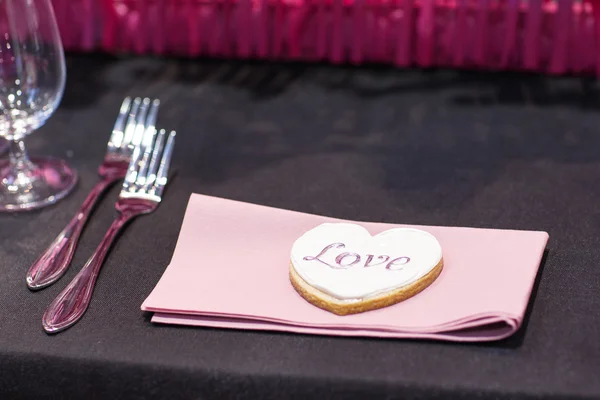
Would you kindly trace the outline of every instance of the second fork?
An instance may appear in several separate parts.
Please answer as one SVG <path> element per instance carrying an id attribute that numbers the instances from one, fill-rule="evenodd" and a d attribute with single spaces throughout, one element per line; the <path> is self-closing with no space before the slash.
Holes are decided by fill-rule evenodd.
<path id="1" fill-rule="evenodd" d="M 67 269 L 74 255 L 75 249 L 84 226 L 91 212 L 105 190 L 119 180 L 125 178 L 134 148 L 140 144 L 145 132 L 149 130 L 154 130 L 160 103 L 157 98 L 152 101 L 148 98 L 142 99 L 136 98 L 132 101 L 128 96 L 123 102 L 107 147 L 105 157 L 98 171 L 101 179 L 91 191 L 76 214 L 64 229 L 34 263 L 27 272 L 26 279 L 28 287 L 32 290 L 38 290 L 48 286 L 57 281 Z"/>

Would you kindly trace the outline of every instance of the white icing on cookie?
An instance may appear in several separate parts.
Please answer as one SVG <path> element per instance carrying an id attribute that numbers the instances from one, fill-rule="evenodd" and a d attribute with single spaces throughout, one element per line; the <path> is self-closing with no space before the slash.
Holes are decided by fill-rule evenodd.
<path id="1" fill-rule="evenodd" d="M 442 260 L 442 249 L 436 238 L 429 233 L 418 229 L 404 228 L 391 229 L 374 236 L 361 226 L 348 223 L 325 223 L 307 232 L 294 243 L 291 253 L 291 260 L 296 271 L 308 284 L 340 300 L 360 300 L 412 284 L 428 274 Z"/>

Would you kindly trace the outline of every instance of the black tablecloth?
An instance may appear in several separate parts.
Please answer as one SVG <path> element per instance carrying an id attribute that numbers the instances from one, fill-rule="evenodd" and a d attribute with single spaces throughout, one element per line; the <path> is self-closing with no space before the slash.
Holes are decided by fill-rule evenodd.
<path id="1" fill-rule="evenodd" d="M 591 81 L 500 73 L 396 71 L 382 68 L 357 69 L 317 66 L 150 59 L 119 59 L 101 56 L 69 56 L 68 83 L 62 105 L 46 125 L 28 139 L 30 153 L 65 157 L 81 174 L 76 192 L 55 206 L 38 212 L 0 216 L 0 398 L 173 399 L 252 398 L 270 399 L 355 398 L 371 399 L 480 398 L 600 398 L 600 114 L 600 94 Z M 550 240 L 524 329 L 507 341 L 485 344 L 457 344 L 428 341 L 361 339 L 152 325 L 140 307 L 170 261 L 188 198 L 192 192 L 341 218 L 405 223 L 549 231 Z M 107 194 L 85 230 L 72 267 L 59 283 L 41 292 L 29 292 L 23 279 L 29 266 L 68 221 L 96 181 L 96 173 L 121 100 L 126 95 L 156 96 L 163 100 L 158 125 L 179 130 L 173 164 L 178 170 L 157 213 L 133 221 L 114 247 L 101 272 L 90 308 L 78 325 L 56 336 L 45 335 L 40 324 L 43 310 L 91 254 L 113 219 L 117 187 Z"/>

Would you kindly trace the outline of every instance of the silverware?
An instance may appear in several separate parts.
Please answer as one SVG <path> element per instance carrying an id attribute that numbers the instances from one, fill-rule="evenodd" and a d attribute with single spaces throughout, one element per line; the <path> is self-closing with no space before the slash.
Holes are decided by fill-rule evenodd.
<path id="1" fill-rule="evenodd" d="M 145 132 L 149 130 L 155 130 L 155 124 L 160 103 L 158 99 L 153 100 L 136 98 L 132 101 L 128 96 L 123 101 L 108 144 L 104 159 L 98 170 L 101 179 L 93 188 L 74 217 L 56 238 L 27 271 L 26 280 L 28 287 L 32 290 L 38 290 L 48 286 L 57 281 L 64 273 L 70 264 L 82 230 L 91 212 L 105 190 L 117 181 L 125 177 L 134 149 L 140 142 Z"/>
<path id="2" fill-rule="evenodd" d="M 169 169 L 175 138 L 174 130 L 167 136 L 163 129 L 157 136 L 156 131 L 147 130 L 140 146 L 136 147 L 116 205 L 118 215 L 107 232 L 102 241 L 91 257 L 73 280 L 48 307 L 43 316 L 43 326 L 45 331 L 49 333 L 56 333 L 66 329 L 75 324 L 85 312 L 89 304 L 98 274 L 110 247 L 120 231 L 126 223 L 135 217 L 153 212 L 158 206 L 161 201 L 163 192 L 167 182 Z"/>

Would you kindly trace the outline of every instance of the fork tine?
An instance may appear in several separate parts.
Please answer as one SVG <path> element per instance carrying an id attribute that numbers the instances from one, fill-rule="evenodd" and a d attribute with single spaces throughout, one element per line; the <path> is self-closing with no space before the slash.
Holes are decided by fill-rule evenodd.
<path id="1" fill-rule="evenodd" d="M 139 107 L 141 103 L 141 99 L 138 97 L 134 99 L 130 109 L 129 115 L 127 121 L 126 127 L 124 132 L 124 136 L 123 143 L 124 147 L 128 147 L 131 143 L 134 133 L 136 125 L 136 119 Z"/>
<path id="2" fill-rule="evenodd" d="M 156 129 L 152 126 L 147 128 L 144 138 L 141 145 L 141 150 L 143 153 L 141 157 L 139 171 L 136 178 L 136 185 L 138 189 L 145 184 L 149 168 L 150 156 L 153 150 L 153 146 L 156 133 Z"/>
<path id="3" fill-rule="evenodd" d="M 146 120 L 146 129 L 150 128 L 155 129 L 155 126 L 157 118 L 158 111 L 160 104 L 160 100 L 158 99 L 154 99 L 151 104 L 147 119 Z"/>
<path id="4" fill-rule="evenodd" d="M 141 105 L 136 117 L 136 124 L 133 137 L 131 143 L 133 146 L 137 146 L 141 144 L 145 132 L 146 124 L 146 119 L 148 112 L 148 107 L 150 103 L 150 99 L 145 97 L 142 101 Z"/>
<path id="5" fill-rule="evenodd" d="M 150 161 L 147 174 L 145 181 L 144 191 L 148 192 L 155 181 L 157 172 L 159 166 L 160 156 L 162 155 L 162 151 L 165 139 L 166 133 L 165 129 L 161 129 L 157 136 L 153 147 L 151 160 Z"/>
<path id="6" fill-rule="evenodd" d="M 167 182 L 172 153 L 173 151 L 176 133 L 175 131 L 171 131 L 167 139 L 167 141 L 163 151 L 161 160 L 155 183 L 152 191 L 155 196 L 161 197 L 165 186 Z"/>
<path id="7" fill-rule="evenodd" d="M 143 143 L 142 143 L 144 135 L 147 131 L 151 132 L 154 128 L 150 130 L 146 129 L 148 106 L 150 103 L 150 98 L 145 98 L 141 103 L 140 108 L 136 116 L 136 123 L 133 137 L 128 146 L 131 152 L 131 157 L 129 165 L 123 185 L 123 190 L 127 191 L 134 188 L 131 187 L 135 182 L 139 174 L 141 157 L 144 152 Z"/>
<path id="8" fill-rule="evenodd" d="M 140 171 L 137 176 L 137 185 L 143 185 L 145 181 L 148 169 L 148 163 L 152 150 L 154 139 L 156 135 L 156 130 L 155 125 L 157 117 L 158 109 L 160 105 L 160 99 L 156 99 L 152 101 L 146 120 L 145 127 L 141 142 L 141 148 L 140 152 L 141 158 L 140 162 L 141 164 Z"/>
<path id="9" fill-rule="evenodd" d="M 123 142 L 124 136 L 124 129 L 126 120 L 131 103 L 131 98 L 126 96 L 123 101 L 118 115 L 108 144 L 109 150 L 113 151 L 121 146 Z"/>
<path id="10" fill-rule="evenodd" d="M 128 168 L 123 184 L 122 188 L 122 192 L 127 192 L 134 189 L 133 186 L 137 178 L 138 173 L 140 165 L 139 164 L 139 160 L 141 151 L 141 147 L 142 146 L 138 145 L 134 147 L 133 152 Z"/>

